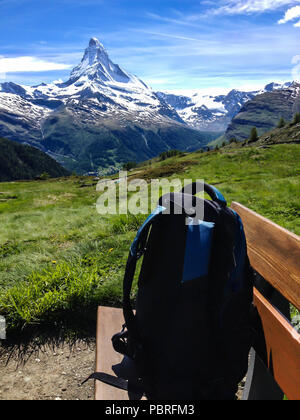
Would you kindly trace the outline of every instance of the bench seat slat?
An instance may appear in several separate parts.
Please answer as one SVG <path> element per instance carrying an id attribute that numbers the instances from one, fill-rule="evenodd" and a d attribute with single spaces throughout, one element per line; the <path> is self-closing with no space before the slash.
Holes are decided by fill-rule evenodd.
<path id="1" fill-rule="evenodd" d="M 240 204 L 235 202 L 231 204 L 231 208 L 237 212 L 243 221 L 247 242 L 249 259 L 252 266 L 262 277 L 270 283 L 289 301 L 297 308 L 300 309 L 300 237 L 279 226 Z"/>
<path id="2" fill-rule="evenodd" d="M 122 355 L 114 351 L 111 340 L 112 336 L 120 331 L 124 322 L 123 313 L 122 309 L 119 309 L 107 307 L 98 307 L 97 324 L 97 332 L 96 355 L 96 372 L 102 372 L 116 376 L 110 368 L 114 365 L 119 363 L 122 359 Z M 128 393 L 96 380 L 95 383 L 95 400 L 128 400 Z"/>
<path id="3" fill-rule="evenodd" d="M 290 400 L 300 400 L 300 335 L 292 326 L 256 289 L 254 289 L 254 303 L 258 310 L 261 318 L 267 347 L 268 363 L 269 370 L 273 373 L 274 378 L 280 387 Z"/>

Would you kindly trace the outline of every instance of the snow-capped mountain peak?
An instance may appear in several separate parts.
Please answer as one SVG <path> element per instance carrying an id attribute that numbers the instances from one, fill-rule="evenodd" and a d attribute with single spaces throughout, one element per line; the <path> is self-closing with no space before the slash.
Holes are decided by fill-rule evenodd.
<path id="1" fill-rule="evenodd" d="M 101 83 L 113 82 L 122 83 L 135 83 L 138 79 L 120 68 L 121 67 L 111 61 L 106 50 L 97 38 L 91 38 L 83 56 L 81 63 L 74 68 L 71 73 L 70 78 L 71 81 L 75 81 L 82 77 L 86 77 L 91 80 Z"/>

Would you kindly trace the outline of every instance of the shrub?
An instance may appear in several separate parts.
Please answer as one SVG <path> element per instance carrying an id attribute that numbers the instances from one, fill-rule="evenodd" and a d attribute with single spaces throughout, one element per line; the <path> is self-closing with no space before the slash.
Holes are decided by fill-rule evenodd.
<path id="1" fill-rule="evenodd" d="M 50 179 L 50 177 L 49 173 L 45 172 L 44 172 L 36 179 L 42 180 L 46 180 Z"/>
<path id="2" fill-rule="evenodd" d="M 286 122 L 283 117 L 281 117 L 278 123 L 277 128 L 281 128 L 285 127 L 286 123 Z"/>
<path id="3" fill-rule="evenodd" d="M 177 150 L 169 150 L 167 151 L 162 152 L 159 156 L 159 161 L 160 161 L 167 160 L 165 159 L 175 156 L 180 155 L 183 153 Z"/>
<path id="4" fill-rule="evenodd" d="M 294 116 L 294 118 L 292 122 L 293 125 L 300 123 L 300 113 L 296 113 Z"/>
<path id="5" fill-rule="evenodd" d="M 128 171 L 137 167 L 137 163 L 135 162 L 128 162 L 124 164 L 122 169 L 126 171 Z"/>

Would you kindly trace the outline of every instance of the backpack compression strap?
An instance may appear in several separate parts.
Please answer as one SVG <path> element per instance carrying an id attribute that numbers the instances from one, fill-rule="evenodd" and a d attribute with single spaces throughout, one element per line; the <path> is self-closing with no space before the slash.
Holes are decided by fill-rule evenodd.
<path id="1" fill-rule="evenodd" d="M 225 199 L 219 190 L 213 186 L 212 186 L 208 184 L 204 183 L 204 191 L 212 198 L 212 200 L 216 202 L 223 207 L 227 207 L 227 203 Z M 193 183 L 184 187 L 181 192 L 193 195 L 197 194 L 197 193 L 202 191 L 202 188 L 203 184 L 202 184 L 198 182 L 193 182 Z"/>
<path id="2" fill-rule="evenodd" d="M 85 384 L 87 381 L 92 379 L 97 380 L 122 390 L 128 390 L 128 382 L 124 379 L 113 376 L 112 375 L 101 372 L 96 372 L 92 374 L 89 377 L 81 383 L 81 386 Z"/>
<path id="3" fill-rule="evenodd" d="M 128 392 L 129 400 L 141 400 L 144 394 L 144 390 L 141 388 L 140 384 L 136 381 L 128 380 L 118 377 L 113 376 L 102 372 L 95 372 L 89 376 L 86 380 L 81 383 L 81 386 L 85 384 L 88 381 L 92 379 L 97 380 L 106 384 L 114 387 L 118 389 L 123 390 Z"/>

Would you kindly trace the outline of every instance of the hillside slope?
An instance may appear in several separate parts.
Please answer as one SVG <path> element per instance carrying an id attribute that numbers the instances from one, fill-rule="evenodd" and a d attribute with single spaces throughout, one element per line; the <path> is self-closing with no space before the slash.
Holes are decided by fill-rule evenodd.
<path id="1" fill-rule="evenodd" d="M 46 172 L 50 177 L 54 178 L 68 175 L 70 173 L 54 160 L 43 152 L 33 147 L 27 145 L 23 145 L 13 141 L 0 138 L 0 181 L 25 180 L 33 179 Z"/>
<path id="2" fill-rule="evenodd" d="M 122 302 L 122 281 L 129 249 L 138 229 L 148 215 L 99 215 L 95 208 L 100 195 L 93 177 L 70 177 L 65 179 L 30 182 L 1 183 L 1 192 L 16 199 L 0 202 L 1 219 L 0 230 L 0 314 L 6 317 L 8 329 L 45 323 L 56 324 L 75 321 L 75 331 L 78 331 L 78 323 L 84 322 L 84 314 L 93 318 L 98 305 L 119 306 Z M 256 144 L 244 145 L 240 143 L 226 146 L 216 151 L 181 154 L 162 161 L 158 158 L 149 161 L 128 173 L 128 182 L 136 178 L 146 180 L 149 187 L 151 179 L 166 178 L 170 180 L 203 180 L 219 188 L 230 205 L 232 201 L 237 201 L 296 234 L 300 235 L 300 148 L 298 143 L 266 145 Z M 149 205 L 149 212 L 154 209 Z"/>
<path id="3" fill-rule="evenodd" d="M 259 135 L 263 134 L 276 127 L 281 117 L 288 121 L 292 120 L 294 114 L 300 111 L 300 84 L 295 82 L 289 88 L 265 93 L 257 96 L 243 106 L 239 113 L 234 117 L 229 125 L 223 138 L 223 140 L 227 141 L 234 137 L 239 141 L 247 139 L 249 137 L 251 129 L 255 126 L 257 129 Z"/>
<path id="4" fill-rule="evenodd" d="M 275 129 L 261 135 L 259 139 L 255 144 L 260 145 L 285 144 L 283 143 L 300 143 L 300 123 L 296 124 L 288 123 L 285 127 Z"/>

